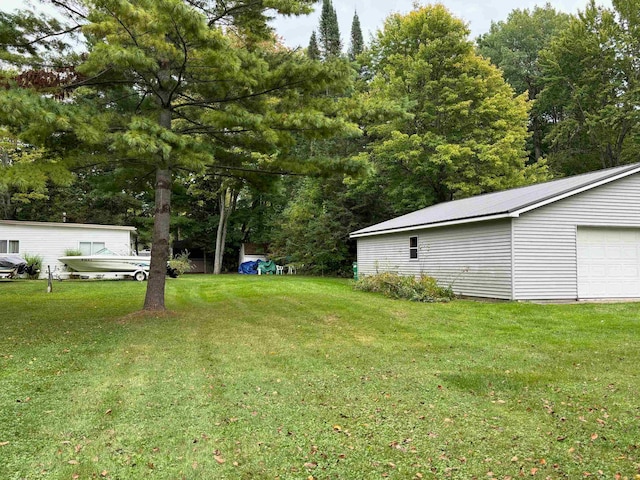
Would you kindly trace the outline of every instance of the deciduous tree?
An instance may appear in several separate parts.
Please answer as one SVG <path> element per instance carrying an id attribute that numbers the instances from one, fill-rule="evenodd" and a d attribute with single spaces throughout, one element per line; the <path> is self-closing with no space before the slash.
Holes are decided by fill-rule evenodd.
<path id="1" fill-rule="evenodd" d="M 543 101 L 557 104 L 562 115 L 548 136 L 555 150 L 552 160 L 557 169 L 566 173 L 578 173 L 638 161 L 640 125 L 640 67 L 637 56 L 640 52 L 639 17 L 640 9 L 636 3 L 615 0 L 612 8 L 598 7 L 591 1 L 585 10 L 569 22 L 568 26 L 541 54 L 543 70 L 545 77 L 545 87 L 540 96 Z"/>
<path id="2" fill-rule="evenodd" d="M 370 157 L 387 185 L 387 190 L 398 214 L 435 203 L 525 184 L 545 177 L 545 170 L 538 165 L 525 167 L 528 109 L 526 95 L 515 96 L 513 90 L 503 79 L 499 70 L 477 54 L 468 38 L 469 32 L 464 23 L 455 17 L 442 5 L 418 8 L 406 15 L 395 14 L 389 17 L 369 50 L 367 68 L 374 74 L 369 87 L 367 109 L 372 112 L 381 111 L 379 118 L 372 115 L 372 122 L 367 129 L 373 140 L 369 146 Z"/>
<path id="3" fill-rule="evenodd" d="M 554 102 L 544 102 L 539 96 L 544 86 L 544 80 L 539 58 L 540 52 L 549 46 L 551 40 L 565 28 L 571 16 L 555 10 L 549 3 L 542 7 L 536 7 L 532 10 L 524 9 L 513 10 L 505 21 L 493 22 L 490 31 L 477 39 L 479 52 L 502 70 L 504 77 L 519 95 L 526 92 L 533 103 L 530 112 L 529 128 L 532 134 L 529 148 L 531 161 L 536 161 L 549 153 L 545 138 L 554 122 L 558 120 L 558 111 Z"/>

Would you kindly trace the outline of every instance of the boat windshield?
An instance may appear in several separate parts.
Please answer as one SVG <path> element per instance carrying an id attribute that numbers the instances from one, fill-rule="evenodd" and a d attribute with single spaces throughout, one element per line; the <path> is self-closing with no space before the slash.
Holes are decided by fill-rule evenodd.
<path id="1" fill-rule="evenodd" d="M 107 248 L 103 248 L 95 253 L 94 255 L 101 255 L 116 256 L 117 254 Z"/>

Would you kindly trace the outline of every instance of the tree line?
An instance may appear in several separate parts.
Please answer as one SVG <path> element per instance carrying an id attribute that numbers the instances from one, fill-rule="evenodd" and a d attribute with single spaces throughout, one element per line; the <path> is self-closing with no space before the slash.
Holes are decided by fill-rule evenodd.
<path id="1" fill-rule="evenodd" d="M 209 2 L 189 0 L 93 0 L 81 2 L 58 1 L 63 16 L 51 18 L 30 12 L 0 13 L 1 92 L 0 97 L 0 211 L 4 218 L 59 221 L 64 211 L 70 221 L 136 225 L 142 244 L 153 244 L 152 267 L 145 309 L 164 308 L 164 276 L 160 274 L 172 244 L 208 252 L 216 272 L 236 269 L 239 244 L 246 242 L 267 244 L 273 257 L 284 263 L 297 263 L 313 274 L 348 274 L 355 253 L 348 232 L 432 204 L 636 161 L 638 151 L 640 8 L 633 2 L 614 0 L 611 9 L 590 3 L 575 16 L 559 12 L 549 5 L 513 11 L 505 21 L 493 23 L 489 32 L 473 40 L 466 24 L 441 5 L 418 6 L 407 14 L 392 14 L 367 44 L 355 11 L 348 46 L 344 46 L 331 0 L 323 0 L 319 24 L 306 49 L 291 50 L 282 45 L 268 23 L 274 12 L 291 16 L 310 12 L 313 0 Z"/>

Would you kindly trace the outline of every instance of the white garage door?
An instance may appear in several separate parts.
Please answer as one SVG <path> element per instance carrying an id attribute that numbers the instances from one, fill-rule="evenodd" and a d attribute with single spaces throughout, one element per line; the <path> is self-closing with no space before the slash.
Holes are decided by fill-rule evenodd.
<path id="1" fill-rule="evenodd" d="M 578 297 L 583 299 L 592 298 L 625 298 L 640 297 L 640 230 L 635 229 L 601 228 L 594 228 L 578 227 L 577 250 L 578 274 Z"/>

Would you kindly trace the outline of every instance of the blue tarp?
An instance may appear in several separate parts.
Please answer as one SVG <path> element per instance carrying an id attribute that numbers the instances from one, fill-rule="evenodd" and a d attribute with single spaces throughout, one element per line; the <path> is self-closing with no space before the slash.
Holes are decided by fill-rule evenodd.
<path id="1" fill-rule="evenodd" d="M 263 262 L 261 260 L 257 260 L 255 261 L 248 261 L 243 263 L 239 265 L 238 272 L 238 273 L 245 274 L 257 274 L 258 272 L 258 265 Z"/>

